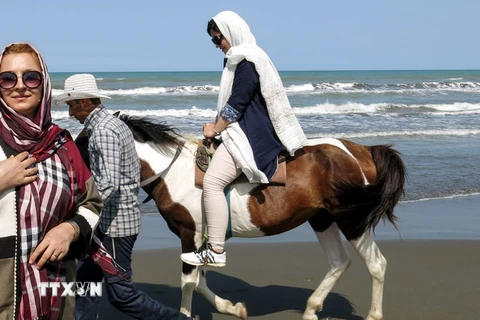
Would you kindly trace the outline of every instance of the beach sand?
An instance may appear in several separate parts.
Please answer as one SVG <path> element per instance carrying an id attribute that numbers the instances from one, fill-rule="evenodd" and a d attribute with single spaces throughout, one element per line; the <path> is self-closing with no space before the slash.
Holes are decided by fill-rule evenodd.
<path id="1" fill-rule="evenodd" d="M 446 240 L 382 240 L 377 242 L 388 263 L 384 296 L 384 316 L 386 320 L 444 320 L 480 320 L 480 282 L 479 278 L 480 254 L 480 241 Z M 296 242 L 292 243 L 254 243 L 248 244 L 228 243 L 228 267 L 208 269 L 207 279 L 211 290 L 235 303 L 241 301 L 247 304 L 250 319 L 301 319 L 308 298 L 328 271 L 328 264 L 319 244 L 314 242 Z M 179 309 L 181 296 L 180 285 L 181 262 L 179 258 L 180 248 L 134 251 L 134 277 L 137 287 L 168 306 Z M 347 245 L 353 259 L 351 265 L 328 296 L 324 304 L 324 311 L 317 313 L 320 319 L 337 319 L 360 320 L 366 318 L 370 306 L 371 282 L 365 266 L 352 250 L 351 246 Z M 203 297 L 195 292 L 193 303 L 193 313 L 203 320 L 216 319 L 220 320 L 236 318 L 218 313 Z M 131 319 L 117 311 L 102 297 L 99 319 Z M 247 263 L 253 257 L 255 262 Z"/>

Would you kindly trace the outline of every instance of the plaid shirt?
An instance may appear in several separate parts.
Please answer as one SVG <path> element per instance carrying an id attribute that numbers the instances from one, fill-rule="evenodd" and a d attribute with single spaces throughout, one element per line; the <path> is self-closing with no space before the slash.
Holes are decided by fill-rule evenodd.
<path id="1" fill-rule="evenodd" d="M 108 112 L 101 104 L 85 119 L 85 127 L 89 133 L 89 140 L 88 149 L 92 173 L 98 189 L 104 203 L 101 213 L 99 226 L 102 232 L 111 237 L 121 237 L 139 234 L 140 220 L 140 213 L 138 199 L 138 194 L 140 186 L 140 163 L 135 148 L 133 136 L 126 124 Z"/>

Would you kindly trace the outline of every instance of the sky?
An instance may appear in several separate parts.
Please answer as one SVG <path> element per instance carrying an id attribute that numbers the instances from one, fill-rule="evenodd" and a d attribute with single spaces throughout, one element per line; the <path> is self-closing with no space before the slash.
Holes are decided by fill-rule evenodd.
<path id="1" fill-rule="evenodd" d="M 257 40 L 257 44 L 265 50 L 279 70 L 418 70 L 441 69 L 480 69 L 480 0 L 362 0 L 324 0 L 292 1 L 242 0 L 238 1 L 158 0 L 82 0 L 78 1 L 58 0 L 16 0 L 2 1 L 3 31 L 0 35 L 1 48 L 13 42 L 25 41 L 34 45 L 42 54 L 51 72 L 151 71 L 220 71 L 223 63 L 223 53 L 213 45 L 206 31 L 207 22 L 215 15 L 224 10 L 233 10 L 246 20 Z"/>

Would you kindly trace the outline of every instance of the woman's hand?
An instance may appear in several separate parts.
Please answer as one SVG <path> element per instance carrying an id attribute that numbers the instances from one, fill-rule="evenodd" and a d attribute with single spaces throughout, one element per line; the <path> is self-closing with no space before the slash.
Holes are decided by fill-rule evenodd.
<path id="1" fill-rule="evenodd" d="M 29 153 L 25 151 L 15 156 L 12 156 L 7 159 L 0 162 L 0 192 L 22 185 L 28 184 L 36 180 L 37 176 L 38 169 L 32 166 L 36 163 L 36 159 L 28 157 Z"/>
<path id="2" fill-rule="evenodd" d="M 37 269 L 41 269 L 44 265 L 46 263 L 50 261 L 60 261 L 65 257 L 74 238 L 76 232 L 74 227 L 69 222 L 64 222 L 49 231 L 30 256 L 29 261 L 30 265 L 35 265 Z"/>
<path id="3" fill-rule="evenodd" d="M 205 123 L 203 127 L 203 134 L 205 138 L 212 138 L 216 136 L 217 135 L 214 130 L 215 124 L 216 123 Z"/>

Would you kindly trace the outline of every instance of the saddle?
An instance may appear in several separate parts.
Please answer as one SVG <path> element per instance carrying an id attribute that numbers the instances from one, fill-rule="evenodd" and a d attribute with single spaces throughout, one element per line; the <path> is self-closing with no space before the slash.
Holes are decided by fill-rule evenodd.
<path id="1" fill-rule="evenodd" d="M 220 145 L 221 141 L 215 138 L 207 139 L 199 140 L 197 150 L 195 154 L 195 160 L 196 164 L 195 169 L 195 176 L 194 180 L 197 187 L 202 188 L 203 186 L 203 181 L 205 173 L 209 165 L 217 147 Z M 285 185 L 286 181 L 286 161 L 288 154 L 286 150 L 282 150 L 278 158 L 278 164 L 277 171 L 274 176 L 270 179 L 270 183 L 276 184 Z"/>

